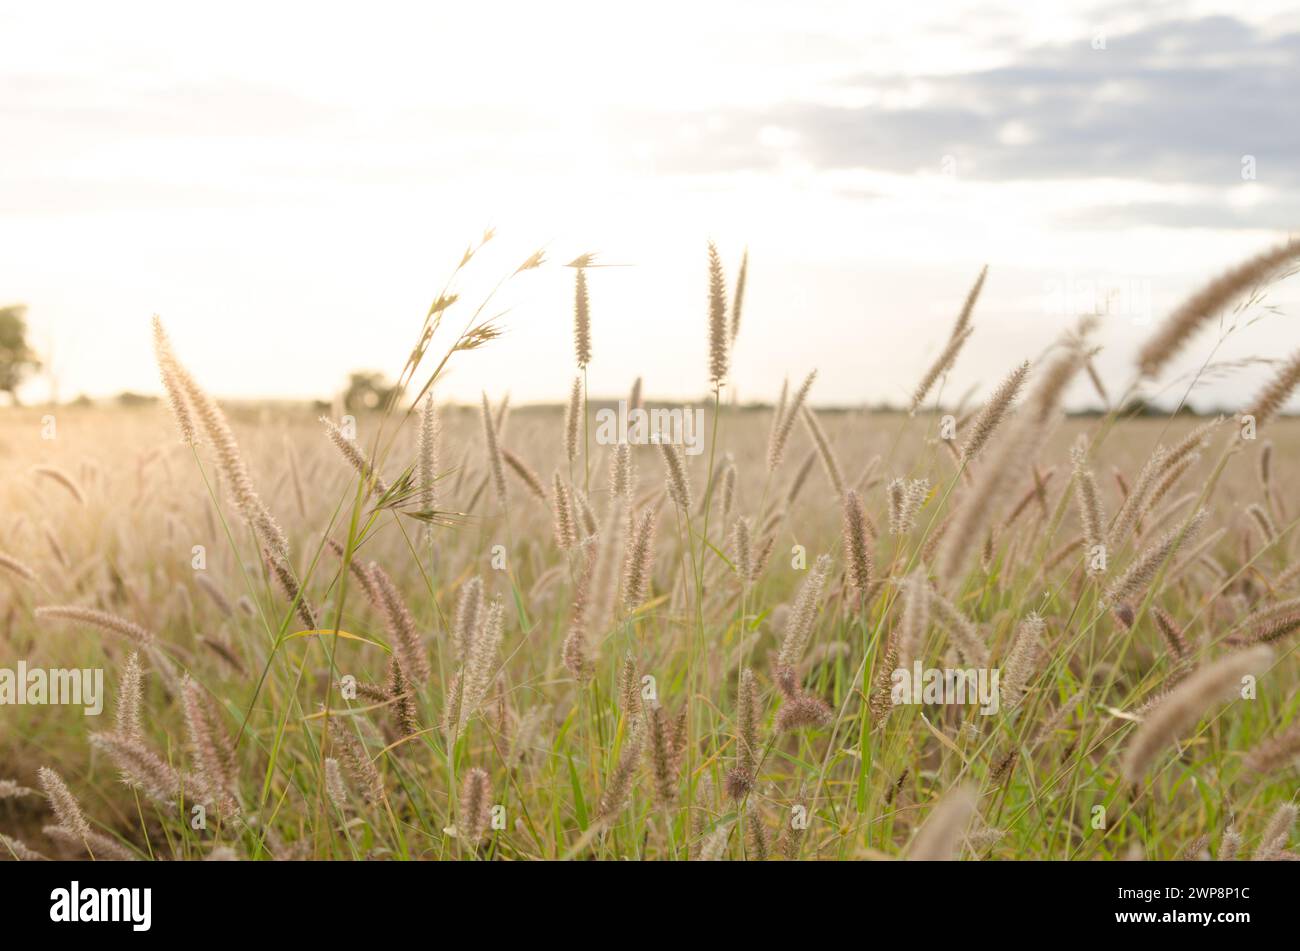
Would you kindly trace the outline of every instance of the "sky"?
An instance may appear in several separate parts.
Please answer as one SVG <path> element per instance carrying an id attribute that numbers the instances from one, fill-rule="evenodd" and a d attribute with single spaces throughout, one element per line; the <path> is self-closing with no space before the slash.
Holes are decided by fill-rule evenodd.
<path id="1" fill-rule="evenodd" d="M 1300 14 L 1288 3 L 827 3 L 819 2 L 366 4 L 0 3 L 0 304 L 22 302 L 49 371 L 27 385 L 25 399 L 158 391 L 148 320 L 159 313 L 185 363 L 219 397 L 330 397 L 356 369 L 396 374 L 464 247 L 488 226 L 497 234 L 455 288 L 474 303 L 539 247 L 551 265 L 508 281 L 492 300 L 506 334 L 482 351 L 458 354 L 439 390 L 444 399 L 475 400 L 481 390 L 519 402 L 562 400 L 574 373 L 571 258 L 592 251 L 612 267 L 590 270 L 594 355 L 588 382 L 593 395 L 624 393 L 639 374 L 651 399 L 697 397 L 707 389 L 706 243 L 716 241 L 732 278 L 745 248 L 751 257 L 746 303 L 729 386 L 739 400 L 772 400 L 784 379 L 819 370 L 815 402 L 845 406 L 904 401 L 941 346 L 972 280 L 989 265 L 973 335 L 946 386 L 951 393 L 987 391 L 1019 360 L 1036 356 L 1083 311 L 1103 311 L 1098 369 L 1117 392 L 1132 380 L 1134 348 L 1179 299 L 1221 269 L 1287 238 L 1300 219 Z M 1269 373 L 1251 358 L 1277 359 L 1300 347 L 1300 275 L 1274 285 L 1215 353 L 1216 369 L 1191 395 L 1193 405 L 1231 407 L 1248 398 Z M 1177 395 L 1217 340 L 1211 330 L 1151 392 Z M 1083 383 L 1073 404 L 1095 399 Z"/>

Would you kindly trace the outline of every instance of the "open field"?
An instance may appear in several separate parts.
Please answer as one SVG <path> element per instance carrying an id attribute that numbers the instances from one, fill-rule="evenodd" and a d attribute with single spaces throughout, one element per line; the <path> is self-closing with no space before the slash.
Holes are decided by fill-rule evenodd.
<path id="1" fill-rule="evenodd" d="M 1235 419 L 1210 428 L 1194 417 L 1056 420 L 1051 368 L 1030 372 L 1019 407 L 973 461 L 958 462 L 979 421 L 962 418 L 950 448 L 940 414 L 825 413 L 799 422 L 788 398 L 789 439 L 771 466 L 775 411 L 708 406 L 698 456 L 638 445 L 626 456 L 597 440 L 594 415 L 568 455 L 564 413 L 553 409 L 496 410 L 489 440 L 478 409 L 440 407 L 437 448 L 420 442 L 420 415 L 368 413 L 356 420 L 357 447 L 377 459 L 382 485 L 358 477 L 309 410 L 233 407 L 234 461 L 193 398 L 198 448 L 180 443 L 166 407 L 10 411 L 0 418 L 0 667 L 104 668 L 108 698 L 98 718 L 73 705 L 0 708 L 1 776 L 33 791 L 0 797 L 4 852 L 170 858 L 857 858 L 861 857 L 1100 858 L 1286 853 L 1297 743 L 1293 722 L 1297 708 L 1294 472 L 1300 464 L 1300 421 L 1276 418 L 1245 441 Z M 986 715 L 977 703 L 892 704 L 888 674 L 914 661 L 927 668 L 1000 670 L 1000 709 Z M 280 556 L 260 511 L 283 528 L 288 557 Z M 245 465 L 256 491 L 253 521 L 239 481 Z M 37 610 L 63 606 L 107 611 L 107 618 Z M 1069 449 L 1081 436 L 1092 447 L 1074 467 Z M 129 681 L 135 655 L 144 674 L 138 698 Z M 1088 559 L 1094 542 L 1105 546 L 1105 570 Z M 540 476 L 532 489 L 508 457 Z"/>

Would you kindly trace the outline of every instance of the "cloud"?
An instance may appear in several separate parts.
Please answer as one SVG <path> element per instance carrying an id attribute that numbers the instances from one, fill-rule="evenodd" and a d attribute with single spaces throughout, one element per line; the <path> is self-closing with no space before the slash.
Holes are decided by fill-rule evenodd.
<path id="1" fill-rule="evenodd" d="M 763 143 L 763 129 L 781 128 L 798 144 L 802 159 L 823 170 L 862 168 L 905 174 L 940 170 L 949 156 L 959 176 L 982 181 L 1114 178 L 1228 188 L 1241 183 L 1244 157 L 1253 157 L 1261 183 L 1300 187 L 1300 123 L 1295 123 L 1294 103 L 1300 99 L 1300 32 L 1273 36 L 1229 16 L 1162 22 L 1129 33 L 1104 37 L 1104 48 L 1087 34 L 1071 44 L 1022 50 L 1009 65 L 936 77 L 848 77 L 841 86 L 862 102 L 849 107 L 796 101 L 690 124 L 700 131 L 684 149 L 673 139 L 660 141 L 672 167 L 703 171 L 771 168 L 780 158 Z"/>

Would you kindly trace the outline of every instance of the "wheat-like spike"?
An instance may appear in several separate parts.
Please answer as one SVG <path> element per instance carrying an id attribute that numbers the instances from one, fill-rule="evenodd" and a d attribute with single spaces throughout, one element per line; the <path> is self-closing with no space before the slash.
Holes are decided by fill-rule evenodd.
<path id="1" fill-rule="evenodd" d="M 1035 465 L 1033 472 L 1033 483 L 1019 499 L 1001 525 L 1004 530 L 1011 528 L 1035 501 L 1042 503 L 1046 501 L 1046 490 L 1054 476 L 1057 469 L 1054 465 L 1041 470 Z"/>
<path id="2" fill-rule="evenodd" d="M 724 522 L 728 519 L 735 503 L 735 493 L 737 474 L 736 466 L 728 454 L 721 472 L 719 493 L 721 501 L 721 515 Z"/>
<path id="3" fill-rule="evenodd" d="M 1092 354 L 1088 353 L 1083 356 L 1083 370 L 1093 386 L 1094 390 L 1100 398 L 1104 407 L 1109 410 L 1111 406 L 1110 396 L 1095 365 Z"/>
<path id="4" fill-rule="evenodd" d="M 754 581 L 756 576 L 751 536 L 751 528 L 749 519 L 741 517 L 735 521 L 732 531 L 732 549 L 736 573 L 742 587 L 746 587 Z"/>
<path id="5" fill-rule="evenodd" d="M 805 728 L 822 728 L 832 720 L 834 713 L 824 701 L 810 692 L 799 690 L 784 695 L 772 729 L 777 735 Z"/>
<path id="6" fill-rule="evenodd" d="M 598 554 L 599 538 L 592 534 L 581 544 L 581 567 L 574 589 L 569 632 L 562 646 L 562 658 L 565 666 L 580 683 L 585 683 L 593 677 L 594 667 L 587 630 L 591 590 Z"/>
<path id="7" fill-rule="evenodd" d="M 1271 544 L 1277 536 L 1277 529 L 1267 511 L 1257 503 L 1253 503 L 1247 508 L 1246 513 L 1254 522 L 1261 537 L 1261 542 L 1265 545 Z"/>
<path id="8" fill-rule="evenodd" d="M 1220 415 L 1195 427 L 1166 453 L 1162 464 L 1166 470 L 1198 450 L 1205 448 L 1208 444 L 1208 436 L 1223 422 L 1224 417 Z"/>
<path id="9" fill-rule="evenodd" d="M 789 613 L 778 658 L 778 665 L 789 672 L 797 669 L 812 635 L 820 605 L 820 601 L 831 563 L 829 555 L 820 555 L 801 587 Z"/>
<path id="10" fill-rule="evenodd" d="M 1087 569 L 1090 574 L 1100 574 L 1105 569 L 1091 557 L 1091 553 L 1104 544 L 1104 518 L 1100 496 L 1094 475 L 1087 463 L 1087 445 L 1085 437 L 1081 437 L 1072 449 L 1072 457 L 1077 507 L 1086 547 L 1089 553 L 1087 560 Z"/>
<path id="11" fill-rule="evenodd" d="M 165 807 L 171 806 L 180 798 L 184 784 L 179 773 L 140 741 L 114 733 L 91 733 L 89 738 L 92 745 L 106 754 L 121 772 L 123 783 L 137 789 L 153 802 Z"/>
<path id="12" fill-rule="evenodd" d="M 43 606 L 35 608 L 35 617 L 66 620 L 90 625 L 123 637 L 142 648 L 151 648 L 155 640 L 151 633 L 136 623 L 104 611 L 76 606 Z"/>
<path id="13" fill-rule="evenodd" d="M 153 315 L 152 324 L 155 354 L 169 405 L 179 429 L 182 444 L 192 446 L 196 444 L 196 437 L 193 416 L 180 382 L 174 372 L 170 343 L 158 315 Z"/>
<path id="14" fill-rule="evenodd" d="M 714 815 L 714 783 L 710 773 L 705 772 L 700 778 L 696 786 L 691 819 L 690 836 L 693 841 L 701 841 L 705 836 L 708 826 Z"/>
<path id="15" fill-rule="evenodd" d="M 1234 695 L 1240 689 L 1242 677 L 1263 672 L 1273 660 L 1273 650 L 1262 645 L 1229 654 L 1195 671 L 1182 680 L 1149 712 L 1129 740 L 1122 763 L 1122 772 L 1127 780 L 1136 783 L 1145 774 L 1162 750 L 1193 726 L 1211 706 Z"/>
<path id="16" fill-rule="evenodd" d="M 1242 836 L 1231 827 L 1224 832 L 1216 859 L 1220 861 L 1231 861 L 1236 859 L 1244 843 Z"/>
<path id="17" fill-rule="evenodd" d="M 60 775 L 48 767 L 41 767 L 38 771 L 39 781 L 60 826 L 80 840 L 87 840 L 92 834 L 92 830 L 79 804 Z"/>
<path id="18" fill-rule="evenodd" d="M 490 825 L 492 804 L 492 789 L 490 777 L 484 769 L 476 767 L 468 771 L 463 781 L 460 800 L 457 827 L 457 836 L 466 842 L 470 848 L 475 848 L 484 837 Z"/>
<path id="19" fill-rule="evenodd" d="M 971 324 L 971 318 L 975 306 L 978 300 L 987 276 L 988 266 L 984 265 L 968 293 L 950 334 L 950 339 L 954 338 L 967 331 Z"/>
<path id="20" fill-rule="evenodd" d="M 576 362 L 579 368 L 585 369 L 591 361 L 592 352 L 590 310 L 590 305 L 585 268 L 577 267 L 575 277 L 574 312 L 574 333 Z"/>
<path id="21" fill-rule="evenodd" d="M 1282 803 L 1277 807 L 1263 830 L 1259 844 L 1251 859 L 1258 861 L 1267 861 L 1280 859 L 1294 828 L 1297 816 L 1297 806 L 1291 803 Z"/>
<path id="22" fill-rule="evenodd" d="M 1161 607 L 1153 605 L 1151 609 L 1153 618 L 1157 628 L 1175 661 L 1181 662 L 1187 660 L 1192 653 L 1180 626 L 1170 614 Z"/>
<path id="23" fill-rule="evenodd" d="M 581 377 L 575 376 L 571 387 L 569 400 L 567 404 L 565 416 L 565 450 L 567 459 L 571 464 L 576 460 L 581 446 L 581 437 L 585 421 L 585 410 L 582 381 Z"/>
<path id="24" fill-rule="evenodd" d="M 807 429 L 813 441 L 824 470 L 835 491 L 837 497 L 842 498 L 845 490 L 844 483 L 838 460 L 823 428 L 815 413 L 810 407 L 804 406 L 802 415 Z"/>
<path id="25" fill-rule="evenodd" d="M 923 479 L 905 480 L 901 478 L 894 478 L 887 487 L 890 524 L 889 531 L 890 535 L 901 535 L 909 533 L 915 525 L 916 515 L 929 493 L 929 480 Z"/>
<path id="26" fill-rule="evenodd" d="M 289 549 L 288 539 L 255 490 L 246 464 L 224 413 L 217 404 L 201 387 L 175 356 L 159 322 L 156 326 L 156 341 L 160 333 L 163 347 L 159 357 L 160 365 L 165 365 L 182 390 L 213 448 L 221 472 L 228 484 L 228 490 L 244 518 L 251 525 L 266 544 L 282 557 L 287 557 Z"/>
<path id="27" fill-rule="evenodd" d="M 946 628 L 953 645 L 961 655 L 967 666 L 981 668 L 989 666 L 989 650 L 976 625 L 966 614 L 959 610 L 936 590 L 930 589 L 930 599 L 937 618 Z"/>
<path id="28" fill-rule="evenodd" d="M 421 512 L 428 513 L 435 512 L 437 505 L 437 475 L 439 455 L 440 425 L 432 394 L 428 394 L 424 399 L 420 417 L 420 425 L 417 449 L 417 475 L 418 483 L 417 503 Z"/>
<path id="29" fill-rule="evenodd" d="M 768 830 L 763 821 L 762 813 L 756 800 L 752 798 L 747 801 L 746 808 L 746 819 L 744 828 L 746 844 L 746 858 L 753 861 L 765 861 L 769 858 L 772 848 L 772 841 Z"/>
<path id="30" fill-rule="evenodd" d="M 91 831 L 84 836 L 80 836 L 61 825 L 46 826 L 41 830 L 48 838 L 85 850 L 94 860 L 134 861 L 137 857 L 113 838 Z"/>
<path id="31" fill-rule="evenodd" d="M 46 539 L 52 552 L 62 568 L 66 570 L 70 567 L 71 563 L 67 554 L 60 542 L 56 533 L 47 525 L 44 530 Z M 0 553 L 0 559 L 5 557 Z"/>
<path id="32" fill-rule="evenodd" d="M 872 576 L 872 563 L 869 548 L 869 540 L 861 497 L 856 490 L 850 490 L 843 498 L 843 511 L 842 532 L 846 561 L 849 568 L 849 576 L 853 584 L 864 597 L 871 586 Z"/>
<path id="33" fill-rule="evenodd" d="M 796 810 L 800 811 L 805 819 L 810 813 L 810 806 L 802 788 L 795 800 L 789 804 L 787 819 L 782 824 L 782 829 L 778 842 L 778 847 L 786 861 L 798 861 L 806 831 L 807 821 L 795 821 Z"/>
<path id="34" fill-rule="evenodd" d="M 1063 353 L 1046 366 L 1027 402 L 1028 415 L 1031 421 L 1040 425 L 1044 424 L 1057 414 L 1065 391 L 1082 367 L 1083 354 L 1078 341 L 1068 339 Z"/>
<path id="35" fill-rule="evenodd" d="M 76 481 L 69 475 L 57 467 L 45 465 L 39 465 L 34 467 L 32 471 L 36 474 L 52 481 L 66 490 L 79 505 L 85 505 L 85 495 Z"/>
<path id="36" fill-rule="evenodd" d="M 372 486 L 375 493 L 383 497 L 388 491 L 390 486 L 378 474 L 353 440 L 347 437 L 339 427 L 330 419 L 322 416 L 318 419 L 325 427 L 328 438 L 345 460 L 358 474 L 369 490 Z"/>
<path id="37" fill-rule="evenodd" d="M 331 801 L 338 810 L 345 811 L 349 804 L 349 794 L 338 759 L 331 757 L 326 757 L 324 761 L 324 774 L 326 791 Z"/>
<path id="38" fill-rule="evenodd" d="M 573 494 L 579 516 L 578 524 L 580 531 L 580 538 L 584 539 L 596 535 L 599 530 L 599 523 L 595 511 L 586 495 L 575 487 Z"/>
<path id="39" fill-rule="evenodd" d="M 349 571 L 356 580 L 371 603 L 382 609 L 382 602 L 373 580 L 365 565 L 355 557 L 355 551 L 353 557 L 348 560 Z M 346 557 L 346 546 L 329 537 L 327 543 L 331 550 L 341 561 Z"/>
<path id="40" fill-rule="evenodd" d="M 1176 464 L 1165 466 L 1161 477 L 1142 504 L 1136 514 L 1137 521 L 1141 523 L 1150 518 L 1159 504 L 1188 471 L 1200 458 L 1199 452 L 1182 457 Z"/>
<path id="41" fill-rule="evenodd" d="M 902 512 L 906 496 L 906 480 L 899 478 L 894 478 L 887 486 L 886 491 L 890 524 L 890 534 L 901 534 Z"/>
<path id="42" fill-rule="evenodd" d="M 752 575 L 755 581 L 762 575 L 770 559 L 775 547 L 776 537 L 775 533 L 769 533 L 763 536 L 756 549 L 753 563 Z"/>
<path id="43" fill-rule="evenodd" d="M 918 831 L 907 851 L 907 859 L 917 861 L 950 861 L 959 858 L 968 825 L 975 814 L 978 803 L 977 790 L 971 784 L 962 784 L 951 789 L 935 806 Z"/>
<path id="44" fill-rule="evenodd" d="M 1300 560 L 1280 572 L 1272 581 L 1272 587 L 1278 591 L 1285 591 L 1293 588 L 1300 577 Z"/>
<path id="45" fill-rule="evenodd" d="M 456 659 L 463 662 L 467 658 L 469 648 L 479 628 L 479 620 L 484 608 L 482 577 L 475 575 L 462 585 L 457 602 L 452 640 Z"/>
<path id="46" fill-rule="evenodd" d="M 463 729 L 471 717 L 482 705 L 497 669 L 498 653 L 504 634 L 504 609 L 500 600 L 494 600 L 488 607 L 480 628 L 470 645 L 463 670 L 462 691 L 459 726 Z"/>
<path id="47" fill-rule="evenodd" d="M 37 794 L 35 790 L 22 786 L 13 780 L 7 779 L 0 779 L 0 800 L 19 798 Z"/>
<path id="48" fill-rule="evenodd" d="M 1256 773 L 1270 773 L 1300 761 L 1300 719 L 1297 719 L 1284 731 L 1263 741 L 1250 750 L 1245 759 L 1245 766 Z"/>
<path id="49" fill-rule="evenodd" d="M 622 589 L 623 604 L 626 611 L 632 612 L 645 601 L 650 577 L 653 573 L 656 514 L 655 510 L 647 510 L 637 517 L 631 531 L 631 535 L 624 552 L 624 565 Z"/>
<path id="50" fill-rule="evenodd" d="M 504 471 L 503 459 L 499 443 L 498 428 L 494 419 L 485 391 L 482 395 L 482 408 L 481 412 L 484 431 L 488 467 L 498 501 L 503 508 L 507 505 L 508 497 Z"/>
<path id="51" fill-rule="evenodd" d="M 1300 242 L 1287 242 L 1257 255 L 1217 277 L 1202 287 L 1172 312 L 1140 349 L 1137 355 L 1137 365 L 1144 377 L 1153 378 L 1183 349 L 1197 331 L 1241 295 L 1262 284 L 1300 254 Z"/>
<path id="52" fill-rule="evenodd" d="M 613 496 L 620 496 L 626 499 L 631 500 L 636 481 L 631 449 L 628 443 L 617 444 L 611 457 L 610 472 L 610 491 Z"/>
<path id="53" fill-rule="evenodd" d="M 732 302 L 730 333 L 730 341 L 733 346 L 738 335 L 747 280 L 748 262 L 748 247 L 743 253 L 736 280 Z"/>
<path id="54" fill-rule="evenodd" d="M 501 456 L 510 469 L 520 480 L 532 495 L 544 503 L 548 502 L 545 488 L 539 475 L 519 457 L 509 449 L 501 447 Z"/>
<path id="55" fill-rule="evenodd" d="M 789 404 L 784 410 L 784 416 L 779 413 L 785 403 L 785 392 L 782 393 L 782 403 L 778 407 L 778 415 L 774 420 L 769 442 L 767 457 L 767 465 L 769 472 L 775 471 L 781 463 L 795 420 L 799 416 L 816 377 L 817 370 L 812 370 L 790 400 Z"/>
<path id="56" fill-rule="evenodd" d="M 785 505 L 787 509 L 792 507 L 800 494 L 817 460 L 817 454 L 815 449 L 808 452 L 800 464 L 790 482 L 785 494 Z"/>
<path id="57" fill-rule="evenodd" d="M 1300 612 L 1294 612 L 1287 615 L 1271 619 L 1256 629 L 1250 643 L 1265 644 L 1278 640 L 1300 629 Z"/>
<path id="58" fill-rule="evenodd" d="M 912 396 L 909 412 L 914 413 L 924 401 L 940 377 L 951 369 L 965 343 L 973 332 L 973 328 L 965 327 L 953 335 L 946 344 L 944 348 L 918 384 Z"/>
<path id="59" fill-rule="evenodd" d="M 697 861 L 720 861 L 726 851 L 727 845 L 731 831 L 734 825 L 734 820 L 728 820 L 720 823 L 710 832 L 704 840 L 696 856 Z"/>
<path id="60" fill-rule="evenodd" d="M 730 347 L 727 320 L 727 298 L 723 268 L 716 245 L 710 240 L 708 247 L 709 293 L 708 333 L 709 341 L 709 380 L 714 387 L 720 386 L 727 376 Z"/>
<path id="61" fill-rule="evenodd" d="M 143 737 L 142 715 L 143 693 L 143 675 L 138 653 L 132 652 L 129 656 L 119 681 L 118 701 L 115 713 L 115 731 L 118 736 L 131 741 L 141 741 Z"/>
<path id="62" fill-rule="evenodd" d="M 1272 380 L 1259 393 L 1243 415 L 1253 418 L 1257 429 L 1272 418 L 1283 406 L 1300 383 L 1300 351 L 1296 351 L 1280 368 Z"/>
<path id="63" fill-rule="evenodd" d="M 39 585 L 39 580 L 33 569 L 15 557 L 0 552 L 0 567 L 30 583 Z"/>
<path id="64" fill-rule="evenodd" d="M 1109 540 L 1111 549 L 1117 549 L 1136 526 L 1139 520 L 1139 513 L 1144 510 L 1146 500 L 1154 489 L 1165 469 L 1166 450 L 1162 447 L 1157 447 L 1144 465 L 1125 498 L 1111 525 Z"/>
<path id="65" fill-rule="evenodd" d="M 20 840 L 0 833 L 0 854 L 8 853 L 15 861 L 49 861 L 48 857 L 43 854 L 32 849 Z"/>
<path id="66" fill-rule="evenodd" d="M 726 781 L 727 794 L 734 800 L 739 801 L 751 792 L 757 777 L 757 771 L 761 754 L 759 739 L 760 710 L 758 690 L 753 670 L 746 668 L 740 673 L 736 705 L 736 766 L 728 773 Z"/>
<path id="67" fill-rule="evenodd" d="M 208 596 L 217 607 L 220 612 L 227 617 L 234 617 L 234 607 L 218 584 L 210 578 L 206 572 L 195 573 L 195 582 Z"/>
<path id="68" fill-rule="evenodd" d="M 1148 537 L 1155 534 L 1177 515 L 1199 498 L 1199 491 L 1191 490 L 1175 498 L 1151 519 L 1147 526 L 1144 534 Z"/>
<path id="69" fill-rule="evenodd" d="M 1209 835 L 1200 835 L 1190 841 L 1184 848 L 1180 858 L 1185 861 L 1204 861 L 1210 858 L 1208 847 Z"/>
<path id="70" fill-rule="evenodd" d="M 408 681 L 417 686 L 427 683 L 432 673 L 426 650 L 414 619 L 394 582 L 378 563 L 371 562 L 367 568 L 379 596 L 386 623 L 392 642 L 392 649 L 402 667 L 402 671 Z"/>
<path id="71" fill-rule="evenodd" d="M 597 822 L 606 826 L 612 824 L 628 803 L 630 798 L 637 765 L 642 749 L 644 731 L 637 731 L 628 737 L 616 766 L 607 779 L 598 805 Z"/>
<path id="72" fill-rule="evenodd" d="M 387 666 L 383 695 L 400 736 L 409 737 L 419 732 L 418 713 L 415 700 L 416 691 L 406 675 L 401 664 L 396 656 L 390 656 Z"/>
<path id="73" fill-rule="evenodd" d="M 538 735 L 551 711 L 550 705 L 542 704 L 529 710 L 518 723 L 510 742 L 510 747 L 506 760 L 507 768 L 512 770 L 517 768 L 537 746 Z"/>
<path id="74" fill-rule="evenodd" d="M 275 578 L 289 602 L 296 605 L 296 612 L 307 630 L 315 630 L 318 626 L 315 612 L 288 566 L 284 561 L 268 549 L 263 549 L 264 562 Z"/>
<path id="75" fill-rule="evenodd" d="M 638 727 L 643 711 L 641 678 L 633 654 L 629 651 L 625 656 L 619 675 L 619 704 L 630 730 Z"/>
<path id="76" fill-rule="evenodd" d="M 1143 594 L 1154 580 L 1158 572 L 1168 559 L 1194 538 L 1203 525 L 1207 514 L 1204 508 L 1194 513 L 1178 528 L 1170 532 L 1131 563 L 1124 573 L 1109 586 L 1106 593 L 1106 602 L 1112 605 L 1130 600 Z"/>
<path id="77" fill-rule="evenodd" d="M 384 799 L 384 787 L 382 777 L 362 742 L 351 725 L 341 716 L 335 715 L 328 718 L 328 733 L 332 744 L 337 751 L 339 760 L 354 782 L 366 804 L 372 804 Z"/>
<path id="78" fill-rule="evenodd" d="M 1003 421 L 1023 386 L 1030 367 L 1029 361 L 1024 361 L 1005 378 L 981 409 L 971 425 L 971 434 L 962 447 L 960 457 L 961 463 L 967 463 L 975 459 L 987 444 Z"/>
<path id="79" fill-rule="evenodd" d="M 1018 627 L 1016 635 L 1003 663 L 1000 684 L 1000 697 L 1002 704 L 1011 710 L 1020 704 L 1029 683 L 1037 673 L 1044 654 L 1043 640 L 1046 627 L 1045 621 L 1039 614 L 1033 613 L 1023 619 Z"/>
<path id="80" fill-rule="evenodd" d="M 1249 613 L 1233 626 L 1237 629 L 1258 627 L 1260 624 L 1293 614 L 1300 611 L 1300 597 L 1293 597 L 1273 602 Z"/>
<path id="81" fill-rule="evenodd" d="M 203 688 L 188 675 L 181 681 L 181 701 L 188 743 L 198 767 L 197 771 L 202 796 L 223 812 L 232 812 L 235 808 L 234 795 L 237 790 L 236 769 L 233 747 L 228 736 L 216 718 Z"/>
<path id="82" fill-rule="evenodd" d="M 650 710 L 646 719 L 648 740 L 647 755 L 650 763 L 655 801 L 662 809 L 671 810 L 677 806 L 680 765 L 674 734 L 675 729 L 663 705 L 655 704 Z"/>
<path id="83" fill-rule="evenodd" d="M 554 522 L 553 527 L 557 547 L 564 551 L 572 549 L 577 543 L 577 533 L 572 496 L 558 470 L 553 473 Z"/>
<path id="84" fill-rule="evenodd" d="M 684 513 L 691 511 L 692 496 L 685 456 L 680 446 L 660 440 L 659 445 L 665 464 L 667 489 L 670 497 L 676 506 Z"/>
<path id="85" fill-rule="evenodd" d="M 1274 448 L 1272 441 L 1265 441 L 1260 448 L 1257 469 L 1260 484 L 1266 496 L 1270 493 L 1272 482 L 1272 463 Z"/>
<path id="86" fill-rule="evenodd" d="M 903 599 L 903 608 L 897 643 L 897 665 L 908 668 L 917 660 L 921 660 L 927 631 L 929 626 L 931 600 L 927 583 L 921 573 L 916 572 L 904 579 L 901 585 L 901 595 Z"/>

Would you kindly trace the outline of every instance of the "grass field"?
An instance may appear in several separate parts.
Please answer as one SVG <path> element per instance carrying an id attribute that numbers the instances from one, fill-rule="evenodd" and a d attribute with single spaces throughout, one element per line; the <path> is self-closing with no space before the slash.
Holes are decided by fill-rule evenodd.
<path id="1" fill-rule="evenodd" d="M 1289 857 L 1296 784 L 1300 575 L 1294 558 L 1300 422 L 1274 415 L 1280 400 L 1262 400 L 1256 433 L 1238 418 L 1062 416 L 1061 389 L 1090 368 L 1084 338 L 1074 333 L 984 405 L 935 409 L 947 361 L 914 413 L 812 412 L 798 407 L 802 369 L 775 409 L 703 403 L 702 451 L 602 444 L 593 405 L 567 421 L 565 409 L 502 406 L 505 388 L 484 380 L 491 408 L 436 406 L 415 399 L 433 367 L 408 364 L 410 385 L 392 410 L 342 419 L 341 448 L 307 407 L 216 406 L 160 337 L 161 366 L 197 444 L 180 441 L 168 407 L 19 409 L 0 415 L 0 667 L 104 668 L 108 699 L 99 718 L 68 704 L 0 709 L 0 854 L 150 858 L 699 859 Z M 897 703 L 890 674 L 922 669 L 999 671 L 1000 705 L 991 713 L 970 702 Z M 726 376 L 715 295 L 711 355 L 715 380 Z M 446 354 L 492 343 L 490 329 L 477 340 L 449 335 Z M 436 350 L 443 309 L 429 313 Z"/>

